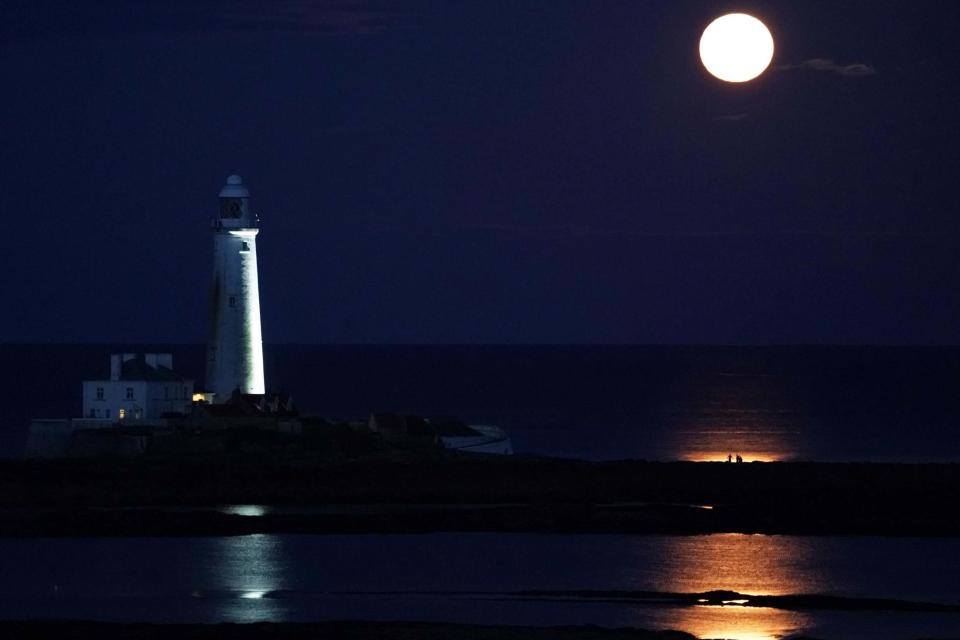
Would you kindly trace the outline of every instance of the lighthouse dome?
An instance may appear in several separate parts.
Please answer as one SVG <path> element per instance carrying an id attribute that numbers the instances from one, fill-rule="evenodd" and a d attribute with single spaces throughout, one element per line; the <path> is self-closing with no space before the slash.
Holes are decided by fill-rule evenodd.
<path id="1" fill-rule="evenodd" d="M 219 196 L 221 198 L 248 198 L 250 193 L 244 184 L 241 176 L 234 174 L 226 178 L 226 183 L 220 191 Z"/>

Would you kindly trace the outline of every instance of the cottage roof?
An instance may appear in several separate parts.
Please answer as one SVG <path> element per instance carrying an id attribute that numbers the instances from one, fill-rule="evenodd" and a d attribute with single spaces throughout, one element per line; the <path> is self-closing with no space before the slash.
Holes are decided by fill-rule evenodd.
<path id="1" fill-rule="evenodd" d="M 201 410 L 208 415 L 215 417 L 242 417 L 246 416 L 273 417 L 295 417 L 299 415 L 293 406 L 289 393 L 277 394 L 273 393 L 263 394 L 243 394 L 237 388 L 225 402 L 218 404 L 201 404 Z"/>
<path id="2" fill-rule="evenodd" d="M 143 355 L 139 355 L 122 363 L 119 380 L 128 381 L 184 381 L 183 377 L 173 372 L 173 370 L 162 365 L 152 366 L 146 363 Z"/>

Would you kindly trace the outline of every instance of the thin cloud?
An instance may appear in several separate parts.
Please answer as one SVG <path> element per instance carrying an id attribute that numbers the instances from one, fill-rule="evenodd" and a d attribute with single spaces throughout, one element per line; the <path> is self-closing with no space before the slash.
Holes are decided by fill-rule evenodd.
<path id="1" fill-rule="evenodd" d="M 952 232 L 934 231 L 838 230 L 807 230 L 797 229 L 775 230 L 708 230 L 672 231 L 638 230 L 609 228 L 580 224 L 530 225 L 520 225 L 496 223 L 482 223 L 460 227 L 466 231 L 475 231 L 530 235 L 549 234 L 582 237 L 595 236 L 618 237 L 665 238 L 713 238 L 736 237 L 786 237 L 885 238 L 935 238 L 953 234 Z"/>
<path id="2" fill-rule="evenodd" d="M 325 35 L 372 35 L 412 29 L 419 27 L 419 3 L 409 4 L 399 9 L 386 0 L 145 0 L 119 2 L 115 0 L 88 0 L 60 5 L 56 11 L 44 11 L 36 0 L 7 0 L 10 6 L 0 0 L 0 42 L 13 39 L 73 36 L 198 35 L 240 34 L 262 32 L 295 32 Z"/>
<path id="3" fill-rule="evenodd" d="M 854 78 L 871 76 L 876 74 L 877 70 L 874 66 L 863 63 L 856 63 L 841 65 L 830 59 L 820 58 L 814 58 L 792 65 L 782 65 L 777 68 L 783 71 L 803 69 L 815 71 L 833 73 L 841 76 Z"/>
<path id="4" fill-rule="evenodd" d="M 960 230 L 937 230 L 828 229 L 706 230 L 661 230 L 616 228 L 574 223 L 540 224 L 518 224 L 494 222 L 485 222 L 444 227 L 429 226 L 412 226 L 383 222 L 372 222 L 364 225 L 365 229 L 371 232 L 389 235 L 407 233 L 434 235 L 453 232 L 546 237 L 672 239 L 692 238 L 713 239 L 738 238 L 782 238 L 787 237 L 804 238 L 847 239 L 912 239 L 927 240 L 960 236 Z"/>
<path id="5" fill-rule="evenodd" d="M 261 0 L 243 0 L 229 3 L 229 11 L 223 12 L 233 26 L 242 29 L 282 30 L 361 35 L 378 34 L 392 31 L 412 28 L 413 22 L 409 14 L 395 10 L 384 3 L 359 0 L 328 0 L 324 2 L 305 0 L 274 0 L 268 3 Z M 215 8 L 223 2 L 211 2 Z"/>
<path id="6" fill-rule="evenodd" d="M 732 123 L 740 122 L 749 117 L 749 113 L 739 113 L 735 114 L 727 114 L 718 116 L 713 119 L 716 121 Z"/>

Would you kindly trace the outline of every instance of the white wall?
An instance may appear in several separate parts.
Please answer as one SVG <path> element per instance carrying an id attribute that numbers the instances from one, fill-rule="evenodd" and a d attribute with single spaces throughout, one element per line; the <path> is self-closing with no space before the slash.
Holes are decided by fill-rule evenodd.
<path id="1" fill-rule="evenodd" d="M 122 381 L 101 380 L 101 381 L 83 381 L 83 402 L 82 417 L 117 421 L 120 417 L 120 409 L 124 409 L 124 419 L 157 419 L 167 412 L 189 413 L 192 403 L 193 381 Z M 104 390 L 102 399 L 98 398 L 98 389 Z M 128 398 L 127 389 L 132 389 L 132 398 Z"/>
<path id="2" fill-rule="evenodd" d="M 265 393 L 256 243 L 257 229 L 218 229 L 214 234 L 214 260 L 211 308 L 212 317 L 210 338 L 208 349 L 206 390 L 214 392 L 216 401 L 221 403 L 228 400 L 235 388 L 249 394 L 261 394 Z"/>

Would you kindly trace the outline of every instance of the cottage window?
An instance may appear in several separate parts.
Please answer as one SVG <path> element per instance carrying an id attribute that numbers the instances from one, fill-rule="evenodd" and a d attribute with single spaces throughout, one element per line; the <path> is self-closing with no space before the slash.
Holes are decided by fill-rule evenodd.
<path id="1" fill-rule="evenodd" d="M 92 408 L 89 411 L 89 417 L 91 418 L 95 418 L 96 416 L 96 409 Z"/>
<path id="2" fill-rule="evenodd" d="M 134 399 L 134 389 L 131 387 L 127 387 L 126 390 L 126 399 L 130 400 Z"/>
<path id="3" fill-rule="evenodd" d="M 105 418 L 107 418 L 109 419 L 111 415 L 111 410 L 108 408 L 106 408 L 105 411 Z"/>
<path id="4" fill-rule="evenodd" d="M 96 390 L 96 399 L 99 400 L 103 400 L 104 398 L 104 388 L 99 386 Z"/>
<path id="5" fill-rule="evenodd" d="M 120 420 L 124 420 L 125 416 L 125 412 L 126 413 L 124 408 L 120 408 L 118 413 L 118 417 Z"/>
<path id="6" fill-rule="evenodd" d="M 236 297 L 234 296 L 229 296 L 228 302 L 230 307 L 235 307 L 236 305 Z"/>

